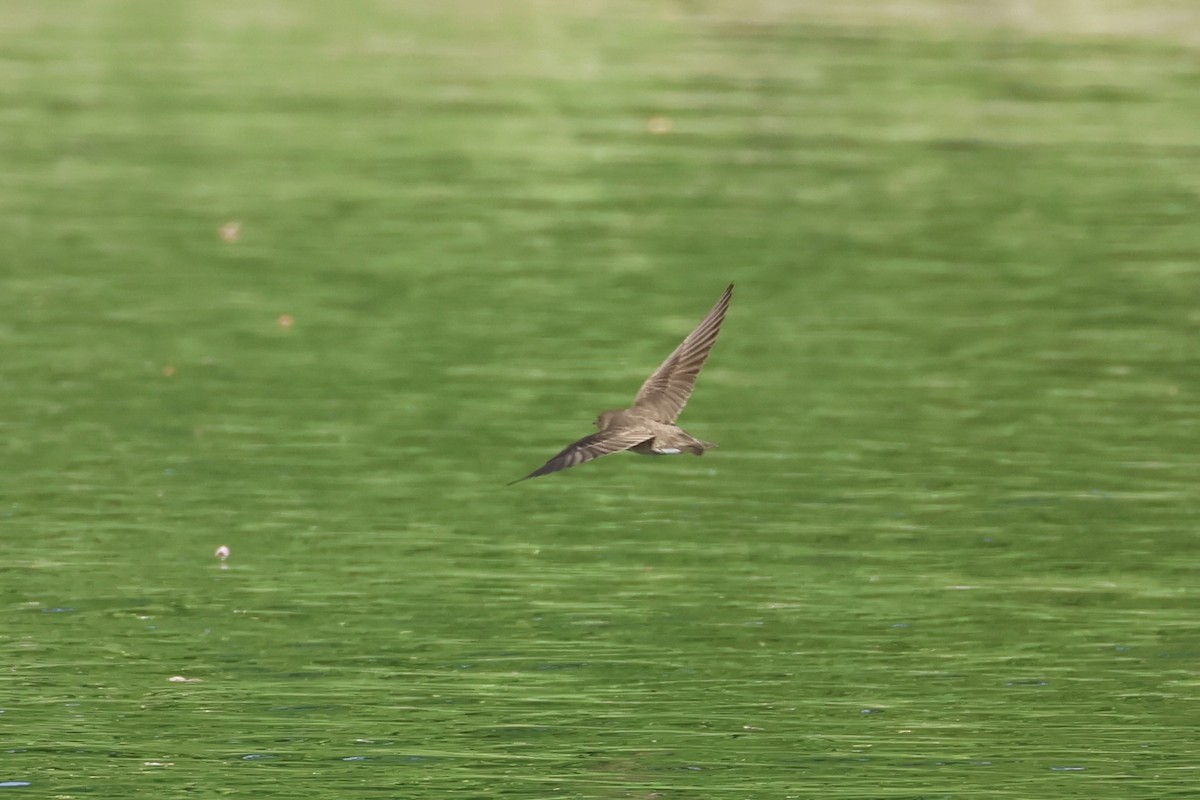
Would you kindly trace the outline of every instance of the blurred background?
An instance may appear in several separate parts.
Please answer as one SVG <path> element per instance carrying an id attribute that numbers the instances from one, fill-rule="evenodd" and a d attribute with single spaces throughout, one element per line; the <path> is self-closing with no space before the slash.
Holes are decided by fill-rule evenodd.
<path id="1" fill-rule="evenodd" d="M 0 638 L 0 784 L 64 798 L 199 794 L 332 797 L 1184 797 L 1194 792 L 1200 630 L 1196 624 L 1200 239 L 1200 7 L 1185 0 L 641 0 L 389 2 L 69 0 L 8 5 L 0 16 Z M 733 280 L 738 286 L 724 330 L 680 424 L 721 447 L 701 459 L 616 456 L 506 488 L 580 435 L 602 409 L 622 406 Z"/>

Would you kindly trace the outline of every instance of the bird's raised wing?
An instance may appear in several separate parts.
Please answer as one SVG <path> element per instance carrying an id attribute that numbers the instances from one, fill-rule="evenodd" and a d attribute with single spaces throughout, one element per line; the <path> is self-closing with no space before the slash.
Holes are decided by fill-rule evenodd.
<path id="1" fill-rule="evenodd" d="M 665 423 L 674 423 L 687 403 L 693 390 L 698 373 L 704 364 L 715 342 L 730 302 L 734 286 L 730 284 L 721 297 L 700 323 L 644 383 L 637 394 L 633 408 L 638 409 L 654 420 Z"/>
<path id="2" fill-rule="evenodd" d="M 565 469 L 610 454 L 626 450 L 640 443 L 653 438 L 654 434 L 650 430 L 639 428 L 621 428 L 604 430 L 583 438 L 569 445 L 539 468 L 514 483 Z"/>

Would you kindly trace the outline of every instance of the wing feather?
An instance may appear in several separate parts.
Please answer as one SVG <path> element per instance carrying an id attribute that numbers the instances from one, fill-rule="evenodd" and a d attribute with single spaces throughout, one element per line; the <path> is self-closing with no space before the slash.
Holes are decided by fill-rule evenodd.
<path id="1" fill-rule="evenodd" d="M 686 405 L 694 388 L 696 379 L 716 340 L 730 302 L 734 286 L 731 282 L 718 301 L 699 324 L 644 383 L 638 393 L 633 406 L 657 421 L 665 423 L 674 423 Z"/>
<path id="2" fill-rule="evenodd" d="M 603 430 L 583 438 L 569 445 L 536 470 L 513 483 L 558 471 L 607 455 L 629 449 L 642 442 L 652 439 L 654 435 L 651 431 L 640 428 L 620 428 Z"/>

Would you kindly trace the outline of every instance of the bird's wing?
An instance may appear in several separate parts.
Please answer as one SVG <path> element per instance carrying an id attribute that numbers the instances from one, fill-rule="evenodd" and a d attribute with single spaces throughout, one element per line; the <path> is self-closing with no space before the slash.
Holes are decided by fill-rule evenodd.
<path id="1" fill-rule="evenodd" d="M 665 423 L 674 423 L 686 405 L 693 390 L 698 373 L 704 364 L 715 342 L 730 302 L 734 286 L 730 284 L 718 301 L 699 324 L 645 382 L 638 392 L 633 408 L 638 409 L 653 419 Z"/>
<path id="2" fill-rule="evenodd" d="M 653 438 L 653 432 L 643 428 L 622 428 L 604 430 L 583 438 L 569 445 L 535 471 L 513 483 L 558 471 L 610 454 L 626 450 L 640 443 Z"/>

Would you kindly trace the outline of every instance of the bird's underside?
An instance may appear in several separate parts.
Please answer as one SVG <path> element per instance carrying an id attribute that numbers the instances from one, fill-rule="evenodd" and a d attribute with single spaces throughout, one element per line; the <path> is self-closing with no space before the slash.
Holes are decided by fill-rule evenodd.
<path id="1" fill-rule="evenodd" d="M 716 304 L 699 324 L 643 384 L 630 408 L 605 412 L 596 419 L 598 431 L 569 445 L 536 470 L 515 482 L 555 472 L 610 454 L 627 450 L 648 455 L 673 455 L 686 452 L 698 455 L 717 445 L 695 438 L 674 423 L 692 394 L 696 379 L 715 342 L 732 296 L 733 284 L 730 284 Z"/>

